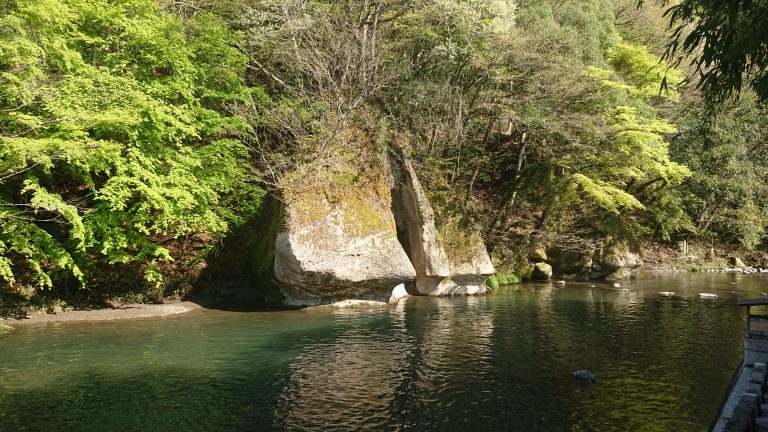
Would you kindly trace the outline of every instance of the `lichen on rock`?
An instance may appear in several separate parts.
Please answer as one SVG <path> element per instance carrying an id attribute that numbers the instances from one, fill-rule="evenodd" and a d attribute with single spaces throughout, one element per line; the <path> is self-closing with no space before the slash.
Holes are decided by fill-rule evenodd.
<path id="1" fill-rule="evenodd" d="M 387 301 L 394 287 L 417 276 L 397 237 L 396 225 L 391 212 L 392 205 L 390 191 L 391 178 L 379 165 L 369 164 L 364 173 L 348 184 L 339 184 L 333 181 L 333 174 L 322 170 L 305 169 L 287 177 L 282 186 L 284 204 L 282 229 L 277 233 L 275 244 L 275 277 L 282 288 L 288 305 L 311 305 L 332 302 L 347 298 Z"/>

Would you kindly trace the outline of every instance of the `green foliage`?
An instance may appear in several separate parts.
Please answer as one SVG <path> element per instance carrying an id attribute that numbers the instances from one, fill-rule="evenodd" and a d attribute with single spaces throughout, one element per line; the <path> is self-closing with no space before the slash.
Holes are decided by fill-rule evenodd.
<path id="1" fill-rule="evenodd" d="M 666 13 L 669 17 L 673 26 L 672 39 L 668 46 L 668 56 L 672 57 L 680 53 L 693 56 L 693 64 L 699 79 L 698 83 L 710 108 L 715 108 L 718 104 L 739 93 L 743 89 L 751 88 L 761 101 L 768 101 L 768 54 L 765 49 L 768 44 L 768 1 L 762 0 L 744 1 L 694 0 L 683 0 L 670 6 Z"/>
<path id="2" fill-rule="evenodd" d="M 40 287 L 50 287 L 71 276 L 84 288 L 97 270 L 116 263 L 144 263 L 146 282 L 158 287 L 164 283 L 160 263 L 175 259 L 166 245 L 183 235 L 203 235 L 212 240 L 223 236 L 231 224 L 240 224 L 256 212 L 263 192 L 258 186 L 258 176 L 248 161 L 249 149 L 235 137 L 251 128 L 242 118 L 228 114 L 227 106 L 265 99 L 262 91 L 245 85 L 243 77 L 248 59 L 234 47 L 236 35 L 229 33 L 221 20 L 207 13 L 186 20 L 162 12 L 152 0 L 21 0 L 14 3 L 0 21 L 0 277 L 12 286 L 32 276 Z"/>
<path id="3" fill-rule="evenodd" d="M 741 101 L 724 108 L 716 118 L 709 118 L 689 113 L 671 150 L 674 158 L 687 161 L 693 172 L 692 178 L 678 192 L 685 209 L 695 223 L 698 234 L 709 237 L 713 236 L 728 242 L 739 244 L 749 249 L 756 247 L 764 241 L 765 236 L 768 194 L 765 179 L 768 174 L 768 156 L 765 138 L 768 133 L 768 112 L 756 104 L 754 96 L 746 92 Z"/>
<path id="4" fill-rule="evenodd" d="M 497 280 L 499 285 L 507 285 L 519 283 L 522 281 L 522 278 L 515 274 L 511 273 L 498 273 L 493 276 Z"/>

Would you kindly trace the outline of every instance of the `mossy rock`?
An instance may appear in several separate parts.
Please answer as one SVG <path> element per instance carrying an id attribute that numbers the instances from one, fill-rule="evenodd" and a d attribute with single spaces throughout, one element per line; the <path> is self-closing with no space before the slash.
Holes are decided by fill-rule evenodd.
<path id="1" fill-rule="evenodd" d="M 520 283 L 523 279 L 518 276 L 513 274 L 496 273 L 498 274 L 491 275 L 486 281 L 487 286 L 491 289 L 495 289 L 502 285 L 508 285 Z"/>
<path id="2" fill-rule="evenodd" d="M 552 276 L 552 267 L 548 264 L 541 262 L 535 264 L 532 270 L 531 278 L 532 280 L 543 281 L 549 280 Z"/>
<path id="3" fill-rule="evenodd" d="M 733 256 L 731 257 L 730 257 L 728 262 L 731 267 L 737 267 L 741 268 L 746 266 L 743 261 L 740 258 Z"/>

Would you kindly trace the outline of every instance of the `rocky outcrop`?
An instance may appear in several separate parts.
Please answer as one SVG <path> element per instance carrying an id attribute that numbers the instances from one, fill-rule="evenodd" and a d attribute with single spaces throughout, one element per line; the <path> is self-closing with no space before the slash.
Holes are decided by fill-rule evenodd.
<path id="1" fill-rule="evenodd" d="M 386 162 L 377 161 L 356 172 L 329 173 L 317 168 L 289 176 L 282 184 L 283 195 L 280 227 L 274 236 L 274 280 L 280 288 L 287 304 L 301 306 L 331 303 L 344 299 L 357 299 L 396 302 L 410 295 L 442 295 L 481 294 L 487 291 L 485 280 L 495 271 L 479 234 L 452 219 L 437 228 L 434 212 L 411 164 L 401 151 L 397 150 Z"/>
<path id="2" fill-rule="evenodd" d="M 627 243 L 618 241 L 619 242 L 611 242 L 604 246 L 595 256 L 594 263 L 597 268 L 607 280 L 627 279 L 633 275 L 635 270 L 641 266 L 643 262 L 638 251 L 632 249 Z"/>
<path id="3" fill-rule="evenodd" d="M 549 262 L 553 270 L 553 275 L 566 279 L 588 279 L 593 265 L 593 251 L 575 251 L 563 249 L 558 247 L 548 249 Z"/>
<path id="4" fill-rule="evenodd" d="M 396 223 L 390 210 L 392 206 L 390 191 L 391 179 L 386 179 L 386 173 L 378 173 L 356 182 L 348 187 L 338 187 L 331 193 L 321 188 L 286 188 L 282 228 L 277 234 L 275 244 L 274 275 L 283 292 L 288 305 L 314 305 L 348 298 L 387 301 L 397 285 L 411 281 L 417 276 L 413 266 L 397 237 Z M 305 178 L 302 184 L 313 184 Z"/>
<path id="5" fill-rule="evenodd" d="M 537 281 L 545 281 L 549 280 L 552 276 L 553 269 L 549 264 L 542 262 L 534 263 L 531 274 L 531 279 Z"/>
<path id="6" fill-rule="evenodd" d="M 415 292 L 421 295 L 468 295 L 481 294 L 487 292 L 486 279 L 495 272 L 490 258 L 480 236 L 469 227 L 459 227 L 457 220 L 449 220 L 438 231 L 433 210 L 410 162 L 400 149 L 393 148 L 394 157 L 390 160 L 395 182 L 392 190 L 394 215 L 397 222 L 398 235 L 416 271 L 416 276 L 413 286 Z"/>
<path id="7" fill-rule="evenodd" d="M 528 260 L 532 263 L 544 262 L 548 261 L 548 255 L 545 247 L 539 244 L 534 244 L 529 248 L 528 255 Z"/>
<path id="8" fill-rule="evenodd" d="M 732 267 L 739 268 L 743 268 L 747 266 L 744 263 L 740 258 L 735 256 L 731 256 L 728 261 L 730 266 Z"/>
<path id="9" fill-rule="evenodd" d="M 447 255 L 442 245 L 438 242 L 433 210 L 410 162 L 400 152 L 390 161 L 395 181 L 392 189 L 393 209 L 396 222 L 398 235 L 416 271 L 415 287 L 420 294 L 427 294 L 443 280 L 451 275 L 450 267 Z"/>

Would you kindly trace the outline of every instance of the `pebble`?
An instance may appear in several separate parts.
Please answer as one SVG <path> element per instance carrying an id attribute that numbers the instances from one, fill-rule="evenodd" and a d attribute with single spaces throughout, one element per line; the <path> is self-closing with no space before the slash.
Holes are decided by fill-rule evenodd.
<path id="1" fill-rule="evenodd" d="M 671 292 L 663 291 L 665 292 L 660 292 L 658 293 L 662 296 L 666 296 L 668 297 L 670 296 L 674 296 L 675 294 L 675 292 Z"/>
<path id="2" fill-rule="evenodd" d="M 712 293 L 700 293 L 699 296 L 700 298 L 705 299 L 717 299 L 720 297 L 716 294 Z"/>

